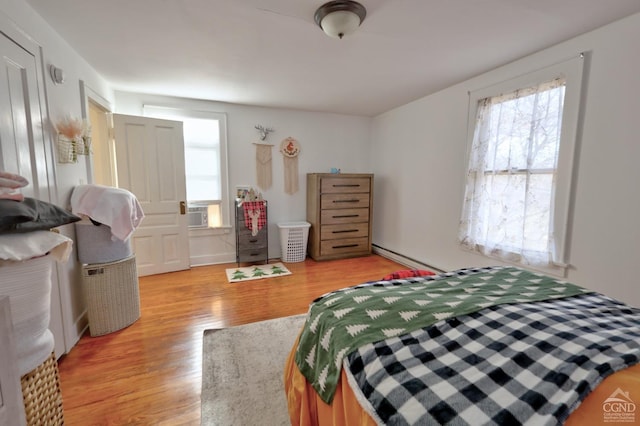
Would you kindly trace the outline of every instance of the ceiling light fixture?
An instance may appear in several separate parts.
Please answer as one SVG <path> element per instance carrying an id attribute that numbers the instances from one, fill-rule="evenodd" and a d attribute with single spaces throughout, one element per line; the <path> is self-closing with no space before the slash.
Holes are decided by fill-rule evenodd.
<path id="1" fill-rule="evenodd" d="M 342 39 L 346 35 L 353 33 L 359 27 L 366 17 L 366 11 L 365 7 L 356 1 L 344 0 L 335 0 L 324 4 L 316 11 L 314 17 L 315 21 L 322 29 L 329 36 Z"/>

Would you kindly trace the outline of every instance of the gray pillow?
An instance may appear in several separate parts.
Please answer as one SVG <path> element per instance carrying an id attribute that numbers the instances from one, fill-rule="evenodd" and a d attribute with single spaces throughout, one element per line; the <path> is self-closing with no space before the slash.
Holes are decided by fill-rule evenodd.
<path id="1" fill-rule="evenodd" d="M 37 218 L 37 214 L 34 209 L 23 202 L 9 199 L 0 199 L 0 227 L 12 226 L 16 224 L 35 220 Z"/>
<path id="2" fill-rule="evenodd" d="M 7 220 L 6 223 L 0 220 L 0 233 L 18 233 L 42 230 L 48 230 L 63 225 L 79 221 L 81 218 L 53 204 L 32 198 L 26 197 L 20 202 L 13 201 L 14 203 L 21 204 L 24 211 L 24 215 L 20 216 L 22 219 Z M 23 220 L 26 216 L 30 220 Z"/>

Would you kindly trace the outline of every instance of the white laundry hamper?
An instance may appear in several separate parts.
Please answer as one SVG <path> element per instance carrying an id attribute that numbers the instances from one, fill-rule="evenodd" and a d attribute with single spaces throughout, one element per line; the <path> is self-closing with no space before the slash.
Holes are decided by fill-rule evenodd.
<path id="1" fill-rule="evenodd" d="M 83 220 L 75 224 L 78 261 L 83 264 L 96 264 L 113 262 L 131 257 L 133 255 L 132 238 L 125 241 L 120 240 L 112 236 L 111 228 L 106 225 L 94 225 L 88 220 Z"/>
<path id="2" fill-rule="evenodd" d="M 289 222 L 279 223 L 278 227 L 280 231 L 281 258 L 283 262 L 288 263 L 302 262 L 306 259 L 308 237 L 309 229 L 311 225 L 307 222 L 302 221 L 300 222 Z"/>

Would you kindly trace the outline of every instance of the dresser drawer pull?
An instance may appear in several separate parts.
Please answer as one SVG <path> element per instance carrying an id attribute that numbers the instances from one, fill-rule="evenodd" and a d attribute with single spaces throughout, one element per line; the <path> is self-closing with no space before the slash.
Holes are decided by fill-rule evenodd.
<path id="1" fill-rule="evenodd" d="M 350 233 L 357 232 L 359 231 L 356 229 L 350 229 L 348 230 L 342 230 L 332 231 L 332 235 L 333 234 Z"/>
<path id="2" fill-rule="evenodd" d="M 335 215 L 331 217 L 335 219 L 338 218 L 352 218 L 361 216 L 357 214 L 354 214 L 350 215 Z"/>
<path id="3" fill-rule="evenodd" d="M 357 247 L 360 245 L 356 244 L 345 244 L 347 245 L 342 245 L 332 246 L 332 248 L 337 249 L 344 248 L 348 248 Z"/>
<path id="4" fill-rule="evenodd" d="M 360 184 L 333 184 L 334 189 L 335 188 L 346 187 L 352 187 L 357 188 L 361 186 Z"/>
<path id="5" fill-rule="evenodd" d="M 258 242 L 258 239 L 249 239 L 248 242 L 250 243 L 254 243 Z"/>
<path id="6" fill-rule="evenodd" d="M 333 203 L 357 203 L 360 201 L 357 199 L 349 199 L 345 200 L 334 200 Z"/>

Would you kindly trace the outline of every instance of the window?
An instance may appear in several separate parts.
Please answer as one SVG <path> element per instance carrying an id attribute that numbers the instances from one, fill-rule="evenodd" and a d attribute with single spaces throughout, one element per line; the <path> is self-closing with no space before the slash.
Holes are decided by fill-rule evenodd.
<path id="1" fill-rule="evenodd" d="M 199 226 L 218 227 L 229 223 L 227 206 L 228 192 L 226 164 L 226 114 L 219 113 L 144 105 L 144 116 L 169 119 L 183 122 L 187 202 L 189 207 L 189 211 L 194 213 L 190 219 L 190 226 Z M 197 217 L 203 220 L 191 221 Z"/>
<path id="2" fill-rule="evenodd" d="M 221 200 L 220 157 L 219 121 L 214 119 L 203 119 L 183 118 L 186 184 L 187 196 L 189 203 L 197 203 Z"/>
<path id="3" fill-rule="evenodd" d="M 470 97 L 470 147 L 464 204 L 460 226 L 459 240 L 465 248 L 509 262 L 532 266 L 550 272 L 563 273 L 566 266 L 565 251 L 565 239 L 569 214 L 572 166 L 578 115 L 581 80 L 581 59 L 569 61 L 497 86 L 473 93 Z"/>

